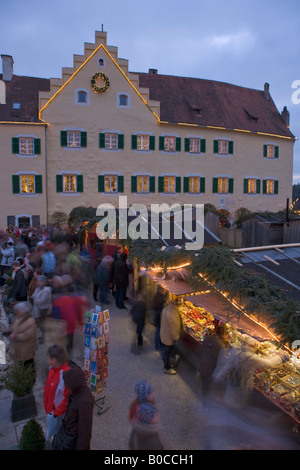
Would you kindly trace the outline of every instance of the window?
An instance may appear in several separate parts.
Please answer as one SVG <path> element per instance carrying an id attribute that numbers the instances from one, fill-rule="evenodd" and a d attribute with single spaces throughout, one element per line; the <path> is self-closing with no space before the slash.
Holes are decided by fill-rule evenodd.
<path id="1" fill-rule="evenodd" d="M 13 194 L 30 195 L 42 193 L 42 176 L 34 174 L 21 174 L 17 175 L 12 175 L 12 188 Z"/>
<path id="2" fill-rule="evenodd" d="M 247 194 L 259 194 L 260 192 L 260 180 L 256 178 L 246 178 L 248 179 L 244 179 L 244 193 Z"/>
<path id="3" fill-rule="evenodd" d="M 190 137 L 192 138 L 186 138 L 185 141 L 185 152 L 194 153 L 204 153 L 206 150 L 206 141 L 205 139 Z"/>
<path id="4" fill-rule="evenodd" d="M 145 193 L 149 192 L 149 176 L 137 176 L 137 192 L 141 193 Z"/>
<path id="5" fill-rule="evenodd" d="M 68 194 L 83 192 L 83 177 L 82 175 L 67 173 L 65 174 L 56 176 L 56 188 L 57 192 L 62 193 L 70 193 Z"/>
<path id="6" fill-rule="evenodd" d="M 214 140 L 214 153 L 220 155 L 224 155 L 233 154 L 233 142 L 224 139 Z"/>
<path id="7" fill-rule="evenodd" d="M 12 105 L 12 109 L 15 110 L 20 110 L 21 108 L 21 103 L 19 102 L 13 102 Z"/>
<path id="8" fill-rule="evenodd" d="M 117 95 L 117 106 L 120 107 L 129 107 L 130 105 L 130 99 L 129 95 L 122 93 Z"/>
<path id="9" fill-rule="evenodd" d="M 148 135 L 144 134 L 139 134 L 135 135 L 132 135 L 131 138 L 132 145 L 132 149 L 140 151 L 145 151 L 154 150 L 155 148 L 155 136 Z"/>
<path id="10" fill-rule="evenodd" d="M 123 149 L 124 147 L 124 135 L 116 132 L 107 132 L 103 133 L 99 133 L 99 146 L 100 148 L 104 148 L 108 150 L 112 150 Z"/>
<path id="11" fill-rule="evenodd" d="M 33 155 L 34 153 L 34 139 L 30 137 L 23 137 L 19 138 L 19 153 L 22 155 Z"/>
<path id="12" fill-rule="evenodd" d="M 79 91 L 78 94 L 78 102 L 81 103 L 87 103 L 87 93 L 84 91 Z"/>
<path id="13" fill-rule="evenodd" d="M 205 192 L 205 178 L 198 176 L 192 176 L 188 177 L 184 177 L 184 192 L 189 193 L 201 193 Z"/>
<path id="14" fill-rule="evenodd" d="M 98 178 L 98 192 L 112 193 L 123 192 L 124 190 L 124 177 L 120 175 L 112 175 L 106 174 L 108 175 L 99 175 Z"/>
<path id="15" fill-rule="evenodd" d="M 118 134 L 114 133 L 106 133 L 105 136 L 105 148 L 108 149 L 118 149 Z"/>
<path id="16" fill-rule="evenodd" d="M 140 175 L 136 176 L 132 176 L 131 179 L 131 192 L 136 193 L 151 193 L 155 192 L 155 178 L 154 176 L 144 175 Z"/>
<path id="17" fill-rule="evenodd" d="M 86 147 L 87 145 L 87 133 L 83 131 L 77 130 L 70 130 L 66 131 L 61 131 L 60 138 L 61 136 L 61 146 L 69 148 L 77 148 Z"/>
<path id="18" fill-rule="evenodd" d="M 159 139 L 159 150 L 164 150 L 162 151 L 173 153 L 171 152 L 176 152 L 181 151 L 181 138 L 173 136 L 161 136 Z"/>
<path id="19" fill-rule="evenodd" d="M 264 145 L 264 157 L 268 159 L 274 159 L 279 157 L 279 147 L 272 144 L 268 144 Z"/>
<path id="20" fill-rule="evenodd" d="M 273 179 L 265 179 L 267 180 L 263 180 L 263 194 L 271 195 L 278 194 L 278 181 Z"/>
<path id="21" fill-rule="evenodd" d="M 166 175 L 168 176 L 159 176 L 158 179 L 158 192 L 163 193 L 167 193 L 172 194 L 176 193 L 181 192 L 181 178 L 176 176 L 170 176 Z"/>
<path id="22" fill-rule="evenodd" d="M 224 194 L 233 193 L 233 179 L 228 177 L 219 177 L 217 178 L 213 178 L 213 193 Z"/>
<path id="23" fill-rule="evenodd" d="M 105 60 L 103 58 L 99 58 L 98 61 L 98 66 L 100 67 L 104 67 L 105 65 Z"/>
<path id="24" fill-rule="evenodd" d="M 27 156 L 31 157 L 41 153 L 41 148 L 40 139 L 32 137 L 33 136 L 23 136 L 19 137 L 16 137 L 12 138 L 12 152 L 13 154 L 17 154 L 21 156 Z"/>
<path id="25" fill-rule="evenodd" d="M 63 175 L 63 192 L 77 192 L 76 175 Z"/>

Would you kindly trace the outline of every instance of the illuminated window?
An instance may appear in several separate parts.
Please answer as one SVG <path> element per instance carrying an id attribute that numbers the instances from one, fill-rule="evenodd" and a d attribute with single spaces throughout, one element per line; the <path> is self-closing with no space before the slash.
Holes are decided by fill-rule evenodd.
<path id="1" fill-rule="evenodd" d="M 32 137 L 20 137 L 19 140 L 19 153 L 22 155 L 33 155 L 34 153 L 34 138 Z"/>
<path id="2" fill-rule="evenodd" d="M 213 193 L 224 194 L 234 193 L 233 192 L 233 179 L 228 177 L 216 177 L 218 178 L 213 178 Z"/>
<path id="3" fill-rule="evenodd" d="M 271 195 L 278 194 L 278 181 L 273 179 L 267 179 L 263 180 L 263 193 L 267 195 Z"/>
<path id="4" fill-rule="evenodd" d="M 165 136 L 164 139 L 164 150 L 167 152 L 175 152 L 176 150 L 176 137 L 172 136 Z"/>
<path id="5" fill-rule="evenodd" d="M 34 194 L 35 192 L 35 175 L 20 175 L 20 194 Z"/>
<path id="6" fill-rule="evenodd" d="M 150 191 L 149 186 L 149 180 L 150 180 L 149 176 L 145 176 L 139 175 L 141 176 L 137 176 L 137 192 L 142 193 L 147 193 Z"/>
<path id="7" fill-rule="evenodd" d="M 69 174 L 67 175 L 63 175 L 63 192 L 68 192 L 72 193 L 73 192 L 77 192 L 77 178 L 75 174 Z"/>
<path id="8" fill-rule="evenodd" d="M 118 190 L 118 176 L 114 175 L 105 175 L 104 182 L 104 188 L 105 192 L 117 192 Z"/>
<path id="9" fill-rule="evenodd" d="M 190 138 L 189 141 L 189 152 L 192 153 L 200 153 L 201 151 L 201 139 L 199 138 Z"/>
<path id="10" fill-rule="evenodd" d="M 194 193 L 200 193 L 200 177 L 189 177 L 189 191 L 187 192 Z"/>
<path id="11" fill-rule="evenodd" d="M 229 141 L 224 139 L 214 140 L 214 153 L 220 155 L 228 155 L 233 154 L 233 141 Z"/>
<path id="12" fill-rule="evenodd" d="M 264 145 L 264 157 L 269 159 L 273 159 L 278 158 L 279 154 L 279 147 L 272 144 L 266 144 L 268 145 Z"/>
<path id="13" fill-rule="evenodd" d="M 150 140 L 149 135 L 137 135 L 137 150 L 149 150 L 149 146 Z"/>
<path id="14" fill-rule="evenodd" d="M 163 179 L 163 192 L 168 193 L 175 193 L 176 191 L 176 177 L 174 176 L 164 176 Z"/>

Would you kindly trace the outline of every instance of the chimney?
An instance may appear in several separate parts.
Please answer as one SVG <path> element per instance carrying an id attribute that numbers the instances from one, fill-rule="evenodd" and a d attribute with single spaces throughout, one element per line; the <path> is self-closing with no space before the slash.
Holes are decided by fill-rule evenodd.
<path id="1" fill-rule="evenodd" d="M 12 56 L 3 54 L 1 55 L 2 61 L 2 70 L 3 74 L 2 77 L 3 81 L 12 81 L 13 75 L 13 64 L 14 62 Z"/>
<path id="2" fill-rule="evenodd" d="M 264 86 L 264 94 L 266 99 L 269 100 L 270 100 L 270 96 L 269 87 L 270 87 L 269 83 L 265 83 Z"/>
<path id="3" fill-rule="evenodd" d="M 157 74 L 158 70 L 156 69 L 151 69 L 153 68 L 149 69 L 149 74 Z"/>
<path id="4" fill-rule="evenodd" d="M 287 127 L 289 127 L 290 121 L 290 115 L 289 111 L 288 111 L 286 106 L 284 106 L 282 113 L 281 111 L 281 116 L 283 120 Z"/>

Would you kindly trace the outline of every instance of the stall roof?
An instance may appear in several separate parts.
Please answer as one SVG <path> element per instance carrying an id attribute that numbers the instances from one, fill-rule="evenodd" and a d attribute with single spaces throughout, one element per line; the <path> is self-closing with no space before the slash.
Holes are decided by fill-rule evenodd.
<path id="1" fill-rule="evenodd" d="M 222 295 L 215 292 L 205 293 L 197 295 L 185 296 L 185 300 L 189 301 L 197 307 L 203 308 L 213 315 L 213 317 L 224 323 L 227 323 L 235 327 L 239 331 L 252 337 L 260 341 L 274 341 L 274 336 L 267 329 L 260 325 L 242 312 L 230 306 L 228 301 L 222 297 Z"/>
<path id="2" fill-rule="evenodd" d="M 191 302 L 196 307 L 201 307 L 208 311 L 215 318 L 225 323 L 228 323 L 237 328 L 242 333 L 247 334 L 260 341 L 274 340 L 274 336 L 269 331 L 258 324 L 239 310 L 235 308 L 220 294 L 214 291 L 209 293 L 206 291 L 202 293 L 195 293 L 195 289 L 185 281 L 180 279 L 176 280 L 169 273 L 165 276 L 161 273 L 154 272 L 149 270 L 142 273 L 158 285 L 172 294 L 176 296 L 182 297 L 186 300 Z"/>
<path id="3" fill-rule="evenodd" d="M 259 247 L 251 249 L 245 249 L 233 250 L 237 253 L 242 257 L 238 260 L 243 266 L 245 268 L 264 275 L 274 285 L 279 287 L 285 291 L 288 298 L 297 302 L 300 302 L 300 244 L 292 244 L 290 245 L 285 245 L 265 247 Z"/>

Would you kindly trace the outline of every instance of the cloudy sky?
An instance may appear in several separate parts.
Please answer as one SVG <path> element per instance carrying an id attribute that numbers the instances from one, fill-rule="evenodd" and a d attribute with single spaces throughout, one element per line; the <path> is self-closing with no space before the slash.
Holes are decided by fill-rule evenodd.
<path id="1" fill-rule="evenodd" d="M 94 0 L 88 3 L 82 0 L 51 0 L 51 2 L 38 0 L 0 0 L 0 53 L 12 55 L 14 59 L 14 74 L 41 77 L 61 77 L 61 67 L 73 66 L 73 54 L 83 54 L 85 42 L 94 42 L 95 30 L 107 31 L 108 44 L 118 47 L 119 57 L 128 59 L 130 71 L 147 72 L 149 68 L 157 68 L 159 73 L 173 75 L 211 79 L 262 90 L 266 81 L 270 84 L 270 92 L 279 111 L 286 105 L 290 112 L 291 132 L 300 139 L 300 0 L 152 0 L 148 2 L 140 0 Z M 294 182 L 300 182 L 300 143 L 296 141 L 294 151 Z"/>

